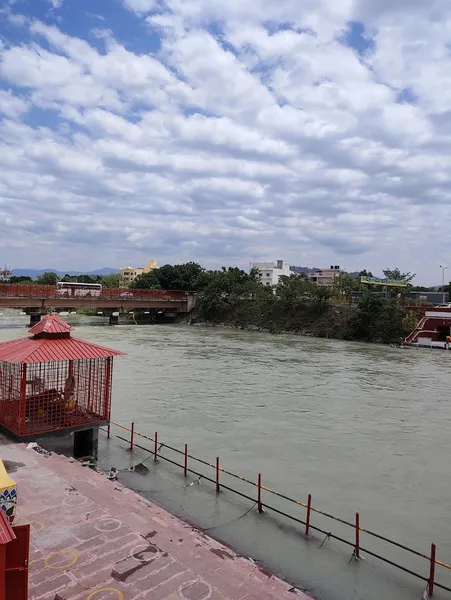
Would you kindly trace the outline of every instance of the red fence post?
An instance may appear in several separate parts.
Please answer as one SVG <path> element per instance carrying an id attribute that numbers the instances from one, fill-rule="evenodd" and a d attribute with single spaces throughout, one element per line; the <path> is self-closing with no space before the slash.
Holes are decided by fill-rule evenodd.
<path id="1" fill-rule="evenodd" d="M 158 434 L 159 433 L 155 432 L 154 439 L 154 461 L 157 462 L 158 448 Z"/>
<path id="2" fill-rule="evenodd" d="M 305 534 L 306 538 L 309 534 L 310 523 L 311 509 L 311 494 L 308 495 L 307 512 L 306 523 Z"/>
<path id="3" fill-rule="evenodd" d="M 259 472 L 258 477 L 258 486 L 257 484 L 258 490 L 258 494 L 257 501 L 258 511 L 259 513 L 263 512 L 262 504 L 261 499 L 261 475 Z"/>
<path id="4" fill-rule="evenodd" d="M 430 571 L 428 583 L 428 594 L 431 598 L 433 596 L 434 586 L 435 581 L 436 547 L 434 543 L 431 544 L 430 567 Z"/>
<path id="5" fill-rule="evenodd" d="M 220 492 L 219 475 L 220 471 L 219 470 L 219 457 L 216 457 L 216 491 L 217 493 Z"/>
<path id="6" fill-rule="evenodd" d="M 132 422 L 131 427 L 130 447 L 130 451 L 133 451 L 134 443 L 134 422 Z"/>
<path id="7" fill-rule="evenodd" d="M 184 475 L 186 478 L 188 471 L 188 446 L 189 445 L 185 444 L 184 455 Z"/>
<path id="8" fill-rule="evenodd" d="M 357 511 L 355 518 L 355 548 L 354 552 L 356 558 L 359 558 L 360 544 L 360 519 L 359 514 Z"/>

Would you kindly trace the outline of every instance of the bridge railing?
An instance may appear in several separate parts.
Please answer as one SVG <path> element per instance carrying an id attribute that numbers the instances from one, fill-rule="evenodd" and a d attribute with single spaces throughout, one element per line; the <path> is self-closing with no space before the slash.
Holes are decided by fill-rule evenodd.
<path id="1" fill-rule="evenodd" d="M 56 296 L 56 286 L 44 285 L 22 284 L 0 284 L 0 297 L 22 297 L 27 298 L 31 297 L 36 298 L 42 298 Z"/>
<path id="2" fill-rule="evenodd" d="M 135 299 L 136 300 L 155 300 L 178 301 L 187 301 L 192 294 L 191 292 L 176 290 L 158 290 L 118 288 L 102 288 L 100 297 L 106 299 L 117 299 L 123 301 Z M 65 298 L 69 297 L 78 298 L 87 296 L 70 295 L 62 294 L 57 292 L 56 286 L 27 284 L 0 284 L 0 298 Z M 98 294 L 94 292 L 91 297 L 97 297 Z"/>

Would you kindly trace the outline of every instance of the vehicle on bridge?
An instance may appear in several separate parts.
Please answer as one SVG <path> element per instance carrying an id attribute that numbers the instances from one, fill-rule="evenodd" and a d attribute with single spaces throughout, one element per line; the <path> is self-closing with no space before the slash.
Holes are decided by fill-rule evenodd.
<path id="1" fill-rule="evenodd" d="M 76 297 L 97 297 L 101 296 L 102 292 L 102 284 L 87 283 L 67 282 L 57 282 L 56 289 L 56 294 L 61 296 Z"/>

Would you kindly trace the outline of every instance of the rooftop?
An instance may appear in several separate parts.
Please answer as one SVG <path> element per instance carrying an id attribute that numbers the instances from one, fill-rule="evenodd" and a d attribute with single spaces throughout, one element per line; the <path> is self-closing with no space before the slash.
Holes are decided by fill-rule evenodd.
<path id="1" fill-rule="evenodd" d="M 79 339 L 70 337 L 70 333 L 74 329 L 57 315 L 44 317 L 41 321 L 28 331 L 34 336 L 0 343 L 0 361 L 11 363 L 23 363 L 27 364 L 60 361 L 105 358 L 124 355 L 122 352 Z"/>

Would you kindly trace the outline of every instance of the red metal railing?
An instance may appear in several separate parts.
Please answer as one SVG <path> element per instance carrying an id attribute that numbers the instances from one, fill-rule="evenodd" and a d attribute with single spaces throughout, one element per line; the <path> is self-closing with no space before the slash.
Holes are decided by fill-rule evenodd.
<path id="1" fill-rule="evenodd" d="M 181 468 L 186 476 L 190 473 L 203 480 L 208 481 L 214 485 L 217 493 L 224 489 L 252 502 L 259 512 L 263 512 L 264 508 L 304 526 L 307 537 L 311 529 L 326 535 L 321 547 L 327 539 L 334 539 L 352 548 L 352 557 L 359 560 L 362 552 L 425 582 L 428 596 L 432 596 L 435 587 L 451 592 L 451 588 L 436 581 L 436 565 L 451 571 L 451 565 L 436 559 L 436 544 L 431 544 L 429 554 L 425 554 L 387 537 L 362 527 L 359 512 L 355 513 L 354 522 L 333 515 L 317 508 L 312 505 L 312 495 L 308 494 L 307 502 L 305 503 L 262 484 L 262 477 L 260 473 L 254 481 L 220 467 L 219 456 L 213 464 L 188 453 L 188 445 L 184 444 L 184 451 L 159 441 L 157 432 L 153 438 L 136 431 L 135 427 L 129 428 L 113 421 L 109 421 L 113 425 L 131 434 L 129 439 L 116 435 L 116 437 L 129 445 L 129 449 L 138 448 L 147 452 L 154 456 L 154 460 L 164 460 L 171 464 Z M 362 533 L 427 561 L 429 565 L 428 576 L 420 574 L 360 545 L 360 533 Z M 353 540 L 346 539 L 311 523 L 313 512 L 354 530 Z M 263 491 L 306 510 L 306 521 L 300 518 L 284 511 L 263 501 L 262 496 Z M 220 472 L 256 488 L 256 497 L 250 493 L 244 493 L 220 482 Z M 188 467 L 188 458 L 214 471 L 211 477 Z M 182 464 L 162 454 L 162 449 L 167 449 L 184 457 Z M 154 449 L 152 450 L 136 443 L 136 435 L 153 443 Z M 110 425 L 108 425 L 107 434 L 110 439 Z"/>
<path id="2" fill-rule="evenodd" d="M 193 292 L 174 290 L 134 289 L 122 288 L 102 288 L 100 295 L 94 290 L 90 296 L 86 295 L 68 294 L 58 293 L 56 286 L 51 286 L 27 284 L 0 284 L 0 298 L 28 298 L 37 299 L 56 298 L 60 299 L 67 298 L 72 298 L 78 300 L 85 298 L 94 298 L 99 297 L 105 299 L 116 299 L 121 301 L 134 300 L 146 300 L 187 301 L 188 297 L 192 296 Z"/>

